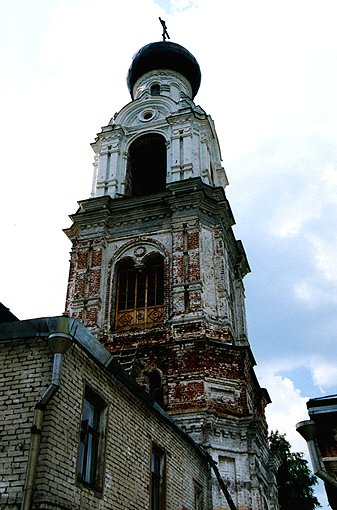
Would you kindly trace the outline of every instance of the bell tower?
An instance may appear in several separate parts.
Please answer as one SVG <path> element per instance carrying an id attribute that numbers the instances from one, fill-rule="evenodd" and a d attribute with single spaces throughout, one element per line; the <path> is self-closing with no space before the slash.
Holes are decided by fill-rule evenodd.
<path id="1" fill-rule="evenodd" d="M 91 198 L 79 202 L 79 210 L 71 216 L 72 226 L 65 231 L 72 243 L 71 261 L 65 313 L 82 321 L 116 357 L 130 374 L 216 461 L 238 510 L 276 509 L 274 474 L 267 444 L 267 428 L 264 409 L 269 400 L 267 391 L 260 387 L 253 370 L 255 362 L 247 338 L 243 278 L 250 270 L 242 243 L 235 238 L 232 228 L 234 220 L 225 192 L 228 182 L 221 160 L 220 148 L 213 121 L 193 100 L 199 89 L 201 77 L 199 65 L 191 53 L 178 44 L 165 41 L 147 44 L 134 57 L 128 73 L 127 82 L 132 100 L 119 111 L 101 131 L 92 145 L 95 155 Z M 212 493 L 212 508 L 221 510 L 229 507 L 215 484 Z"/>

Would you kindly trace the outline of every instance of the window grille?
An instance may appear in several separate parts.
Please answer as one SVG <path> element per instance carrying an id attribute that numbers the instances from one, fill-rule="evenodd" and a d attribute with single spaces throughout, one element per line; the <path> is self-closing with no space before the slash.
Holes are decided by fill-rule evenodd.
<path id="1" fill-rule="evenodd" d="M 164 289 L 164 275 L 163 258 L 159 255 L 150 258 L 142 269 L 136 269 L 132 261 L 125 261 L 120 264 L 117 277 L 117 294 L 116 329 L 127 329 L 133 327 L 139 328 L 150 327 L 162 323 L 163 319 Z"/>

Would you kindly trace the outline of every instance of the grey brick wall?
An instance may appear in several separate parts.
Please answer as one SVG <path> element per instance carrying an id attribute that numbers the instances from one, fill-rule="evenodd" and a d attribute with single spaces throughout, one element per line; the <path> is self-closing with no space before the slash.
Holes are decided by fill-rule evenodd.
<path id="1" fill-rule="evenodd" d="M 45 340 L 35 340 L 33 341 L 11 341 L 1 345 L 0 354 L 0 482 L 0 508 L 16 508 L 17 504 L 21 499 L 27 462 L 31 428 L 35 404 L 43 390 L 48 385 L 51 369 L 51 356 Z"/>
<path id="2" fill-rule="evenodd" d="M 73 345 L 64 358 L 61 388 L 47 407 L 44 418 L 33 508 L 141 510 L 149 509 L 150 467 L 150 454 L 152 441 L 166 450 L 167 482 L 167 510 L 193 510 L 194 482 L 199 483 L 203 488 L 206 509 L 208 493 L 208 469 L 203 459 L 188 441 L 154 411 L 140 400 L 119 381 L 89 358 L 79 347 Z M 0 380 L 2 391 L 1 397 L 0 509 L 18 509 L 22 496 L 25 472 L 27 464 L 30 434 L 35 404 L 49 383 L 52 366 L 52 355 L 45 340 L 9 341 L 1 345 Z M 108 404 L 106 447 L 103 493 L 99 496 L 92 490 L 76 482 L 76 472 L 83 393 L 87 384 Z"/>

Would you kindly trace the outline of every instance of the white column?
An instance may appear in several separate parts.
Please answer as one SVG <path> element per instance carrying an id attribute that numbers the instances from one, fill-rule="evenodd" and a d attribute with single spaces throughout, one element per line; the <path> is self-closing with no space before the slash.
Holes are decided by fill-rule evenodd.
<path id="1" fill-rule="evenodd" d="M 107 184 L 107 191 L 109 195 L 113 198 L 117 197 L 116 196 L 118 183 L 117 176 L 117 167 L 119 155 L 119 148 L 117 147 L 110 151 L 109 166 L 107 169 L 107 177 L 108 175 Z"/>
<path id="2" fill-rule="evenodd" d="M 171 173 L 170 177 L 169 182 L 175 181 L 179 181 L 181 177 L 181 172 L 180 149 L 180 137 L 179 130 L 174 130 L 173 135 L 171 142 Z"/>
<path id="3" fill-rule="evenodd" d="M 103 153 L 101 152 L 98 163 L 97 183 L 96 188 L 96 196 L 102 196 L 105 194 L 106 172 L 107 165 L 108 159 L 108 153 L 106 152 Z"/>
<path id="4" fill-rule="evenodd" d="M 185 129 L 183 135 L 183 143 L 182 151 L 183 153 L 182 162 L 183 180 L 193 176 L 192 153 L 192 134 L 190 126 L 189 128 Z"/>
<path id="5" fill-rule="evenodd" d="M 97 180 L 98 167 L 99 155 L 95 153 L 93 167 L 94 169 L 93 174 L 92 189 L 91 193 L 91 197 L 95 197 L 96 196 Z"/>

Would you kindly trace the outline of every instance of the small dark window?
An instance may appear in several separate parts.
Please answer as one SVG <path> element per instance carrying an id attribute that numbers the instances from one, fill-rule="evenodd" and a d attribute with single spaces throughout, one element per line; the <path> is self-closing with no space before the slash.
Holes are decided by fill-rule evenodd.
<path id="1" fill-rule="evenodd" d="M 165 454 L 164 450 L 154 444 L 152 445 L 151 462 L 151 510 L 164 510 L 166 506 L 166 495 L 165 472 Z"/>
<path id="2" fill-rule="evenodd" d="M 104 421 L 104 412 L 106 405 L 102 399 L 90 389 L 87 387 L 84 398 L 81 421 L 80 443 L 78 460 L 77 477 L 78 481 L 97 490 L 101 490 L 103 452 L 104 446 L 103 442 L 105 425 Z"/>
<path id="3" fill-rule="evenodd" d="M 164 404 L 163 400 L 163 388 L 161 375 L 159 371 L 155 369 L 148 373 L 149 388 L 149 392 L 150 394 L 157 403 L 158 403 L 162 408 Z"/>
<path id="4" fill-rule="evenodd" d="M 152 96 L 155 96 L 160 95 L 161 89 L 160 90 L 160 85 L 158 84 L 153 84 L 151 87 L 150 92 Z"/>
<path id="5" fill-rule="evenodd" d="M 146 111 L 143 115 L 143 119 L 146 120 L 150 120 L 154 115 L 153 116 L 153 112 L 150 111 Z"/>

